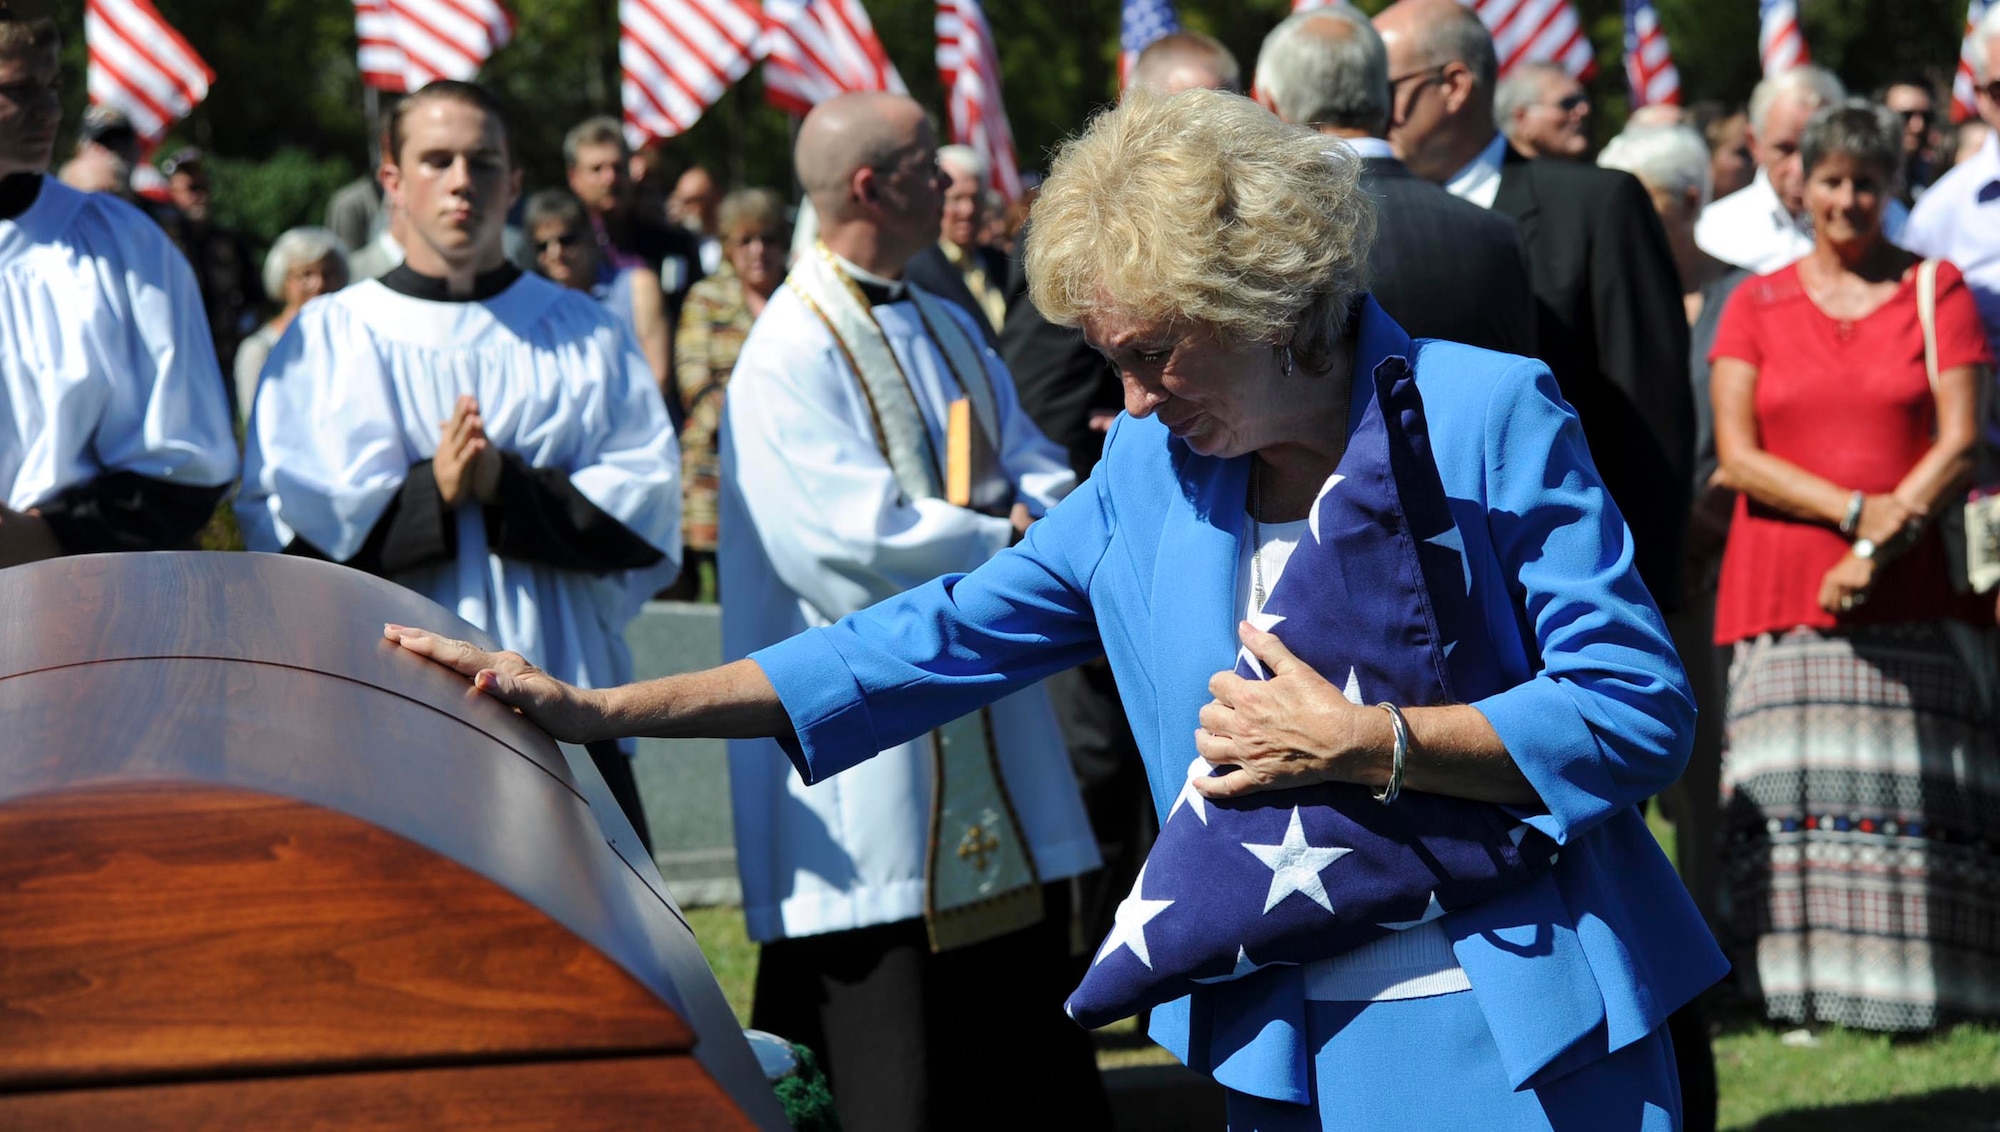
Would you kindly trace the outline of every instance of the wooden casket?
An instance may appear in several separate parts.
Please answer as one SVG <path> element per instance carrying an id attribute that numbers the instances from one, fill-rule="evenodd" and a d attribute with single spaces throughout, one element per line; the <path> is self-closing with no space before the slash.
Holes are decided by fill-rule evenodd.
<path id="1" fill-rule="evenodd" d="M 381 639 L 385 620 L 484 638 L 441 607 L 391 583 L 320 561 L 251 554 L 155 554 L 68 558 L 0 571 L 0 1129 L 515 1129 L 784 1128 L 784 1117 L 680 914 L 588 763 L 455 675 Z M 601 828 L 591 798 L 613 812 Z"/>

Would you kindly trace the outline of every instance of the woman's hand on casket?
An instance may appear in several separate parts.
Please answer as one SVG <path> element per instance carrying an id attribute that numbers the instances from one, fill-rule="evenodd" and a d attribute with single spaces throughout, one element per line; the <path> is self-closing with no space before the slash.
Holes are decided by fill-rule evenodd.
<path id="1" fill-rule="evenodd" d="M 1197 752 L 1213 766 L 1229 769 L 1227 774 L 1193 779 L 1197 790 L 1208 797 L 1219 798 L 1328 781 L 1345 781 L 1381 785 L 1387 778 L 1390 763 L 1383 753 L 1393 753 L 1393 733 L 1387 712 L 1357 705 L 1288 649 L 1279 638 L 1244 621 L 1239 624 L 1239 638 L 1270 676 L 1269 680 L 1248 680 L 1231 671 L 1218 672 L 1208 683 L 1213 700 L 1201 710 L 1196 739 Z"/>
<path id="2" fill-rule="evenodd" d="M 411 651 L 439 663 L 471 679 L 475 688 L 516 709 L 559 741 L 589 743 L 616 736 L 602 694 L 572 686 L 545 673 L 515 652 L 485 652 L 469 643 L 417 629 L 391 624 L 384 626 L 384 636 Z"/>

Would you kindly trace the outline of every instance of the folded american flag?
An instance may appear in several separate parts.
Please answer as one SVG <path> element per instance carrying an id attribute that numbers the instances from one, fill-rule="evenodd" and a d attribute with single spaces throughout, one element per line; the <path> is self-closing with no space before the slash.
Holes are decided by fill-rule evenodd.
<path id="1" fill-rule="evenodd" d="M 1067 1010 L 1083 1026 L 1098 1027 L 1209 985 L 1249 976 L 1261 967 L 1316 961 L 1480 902 L 1549 868 L 1556 844 L 1499 805 L 1406 791 L 1392 805 L 1377 804 L 1367 786 L 1328 783 L 1217 802 L 1204 799 L 1189 783 L 1178 798 L 1145 865 Z M 1428 443 L 1422 404 L 1411 368 L 1392 358 L 1366 376 L 1372 392 L 1360 426 L 1313 507 L 1307 528 L 1257 621 L 1355 703 L 1392 702 L 1403 707 L 1471 702 L 1503 689 L 1505 680 L 1482 609 L 1470 593 L 1471 572 Z M 1236 672 L 1247 679 L 1269 678 L 1246 648 L 1238 653 Z M 1190 765 L 1190 777 L 1211 772 L 1198 756 Z"/>

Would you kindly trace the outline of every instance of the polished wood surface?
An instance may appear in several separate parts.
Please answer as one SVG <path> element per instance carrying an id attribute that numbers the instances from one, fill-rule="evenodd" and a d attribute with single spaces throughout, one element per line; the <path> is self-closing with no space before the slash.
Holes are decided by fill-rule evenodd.
<path id="1" fill-rule="evenodd" d="M 0 956 L 0 1013 L 0 1090 L 203 1074 L 242 1074 L 416 1062 L 477 1061 L 560 1049 L 572 1053 L 685 1053 L 695 1036 L 672 1010 L 583 941 L 510 892 L 436 853 L 347 815 L 288 799 L 236 790 L 166 784 L 81 789 L 23 799 L 0 812 Z"/>
<path id="2" fill-rule="evenodd" d="M 102 1090 L 0 1095 L 0 1129 L 40 1132 L 183 1132 L 214 1129 L 307 1132 L 366 1129 L 372 1132 L 635 1132 L 642 1130 L 729 1130 L 755 1128 L 688 1058 L 668 1062 L 636 1058 L 427 1069 L 290 1078 L 214 1081 Z"/>
<path id="3" fill-rule="evenodd" d="M 92 555 L 0 571 L 0 1099 L 133 1090 L 135 1081 L 247 1081 L 247 1075 L 323 1080 L 328 1072 L 428 1070 L 474 1062 L 647 1056 L 730 1097 L 757 1127 L 782 1127 L 782 1116 L 679 911 L 646 862 L 619 856 L 585 797 L 603 795 L 586 760 L 572 765 L 544 734 L 458 677 L 381 639 L 380 624 L 392 620 L 478 638 L 476 631 L 425 599 L 381 580 L 318 561 L 246 554 Z"/>

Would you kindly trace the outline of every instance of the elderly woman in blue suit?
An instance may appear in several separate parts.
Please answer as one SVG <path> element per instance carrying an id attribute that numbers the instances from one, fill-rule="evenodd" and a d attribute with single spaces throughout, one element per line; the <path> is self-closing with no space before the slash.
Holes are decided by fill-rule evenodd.
<path id="1" fill-rule="evenodd" d="M 1166 98 L 1133 95 L 1063 147 L 1037 205 L 1029 269 L 1033 302 L 1052 320 L 1078 325 L 1120 371 L 1126 401 L 1094 476 L 1007 551 L 969 574 L 948 576 L 719 669 L 595 692 L 566 687 L 515 658 L 395 626 L 389 636 L 464 673 L 562 738 L 779 735 L 809 783 L 1100 652 L 1109 656 L 1163 817 L 1184 785 L 1190 746 L 1226 773 L 1196 783 L 1215 798 L 1328 780 L 1383 786 L 1392 774 L 1392 713 L 1357 705 L 1249 622 L 1367 404 L 1365 375 L 1411 366 L 1425 402 L 1433 454 L 1459 526 L 1467 569 L 1513 686 L 1474 704 L 1409 708 L 1405 788 L 1517 806 L 1563 847 L 1556 867 L 1506 894 L 1315 969 L 1277 966 L 1154 1010 L 1152 1037 L 1228 1087 L 1231 1128 L 1671 1129 L 1680 1125 L 1679 1087 L 1664 1019 L 1723 974 L 1726 964 L 1634 807 L 1680 775 L 1694 710 L 1662 621 L 1633 568 L 1631 539 L 1594 468 L 1576 418 L 1541 363 L 1442 342 L 1413 342 L 1363 291 L 1371 215 L 1352 155 L 1233 96 L 1198 90 Z M 1229 672 L 1240 640 L 1275 677 L 1250 684 Z"/>

